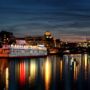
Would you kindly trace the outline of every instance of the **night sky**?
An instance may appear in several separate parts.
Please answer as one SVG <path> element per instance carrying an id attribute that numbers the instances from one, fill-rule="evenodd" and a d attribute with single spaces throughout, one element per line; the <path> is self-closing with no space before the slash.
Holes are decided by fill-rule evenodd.
<path id="1" fill-rule="evenodd" d="M 53 35 L 58 38 L 63 37 L 63 36 L 67 38 L 67 35 L 70 39 L 73 35 L 74 38 L 75 36 L 76 40 L 79 36 L 89 36 L 90 34 L 90 0 L 0 0 L 0 30 L 5 30 L 10 31 L 16 33 L 14 34 L 19 36 L 30 35 L 44 35 L 42 34 L 46 31 L 52 31 Z M 84 37 L 79 37 L 81 38 L 83 38 Z M 78 37 L 76 37 L 77 35 Z"/>

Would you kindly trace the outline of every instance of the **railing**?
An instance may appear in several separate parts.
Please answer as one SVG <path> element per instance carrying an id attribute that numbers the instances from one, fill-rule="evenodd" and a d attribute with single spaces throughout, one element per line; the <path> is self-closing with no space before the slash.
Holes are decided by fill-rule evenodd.
<path id="1" fill-rule="evenodd" d="M 4 57 L 15 56 L 30 56 L 28 55 L 33 56 L 46 55 L 47 55 L 47 50 L 44 46 L 43 48 L 41 47 L 36 46 L 34 47 L 35 46 L 30 46 L 22 47 L 18 45 L 16 46 L 12 46 L 0 48 L 0 57 Z"/>

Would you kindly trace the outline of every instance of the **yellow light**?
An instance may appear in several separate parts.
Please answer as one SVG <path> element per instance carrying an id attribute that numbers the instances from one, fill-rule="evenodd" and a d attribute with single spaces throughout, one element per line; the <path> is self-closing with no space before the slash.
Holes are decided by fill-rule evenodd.
<path id="1" fill-rule="evenodd" d="M 45 64 L 45 84 L 46 90 L 49 90 L 50 81 L 51 73 L 51 64 L 49 60 L 47 60 Z"/>
<path id="2" fill-rule="evenodd" d="M 85 54 L 85 70 L 87 67 L 87 54 Z"/>
<path id="3" fill-rule="evenodd" d="M 45 32 L 45 35 L 51 35 L 51 32 L 47 32 L 49 31 Z"/>
<path id="4" fill-rule="evenodd" d="M 85 54 L 85 79 L 87 79 L 87 63 L 88 65 L 87 60 L 87 54 Z"/>
<path id="5" fill-rule="evenodd" d="M 76 62 L 74 62 L 74 79 L 75 81 L 77 76 L 76 75 Z"/>
<path id="6" fill-rule="evenodd" d="M 9 84 L 9 70 L 7 66 L 5 73 L 6 76 L 5 77 L 6 82 L 5 80 L 6 83 L 6 90 L 8 90 Z"/>
<path id="7" fill-rule="evenodd" d="M 30 81 L 34 81 L 36 76 L 37 69 L 36 62 L 35 61 L 31 61 L 30 64 L 30 78 L 29 76 Z"/>

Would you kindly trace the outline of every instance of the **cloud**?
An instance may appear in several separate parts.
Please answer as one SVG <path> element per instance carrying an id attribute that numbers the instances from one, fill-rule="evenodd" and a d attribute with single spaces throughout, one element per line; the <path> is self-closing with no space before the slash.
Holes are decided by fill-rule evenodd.
<path id="1" fill-rule="evenodd" d="M 54 36 L 60 38 L 60 33 L 63 34 L 68 35 L 66 34 L 72 35 L 76 35 L 76 34 L 81 36 L 85 35 L 89 36 L 90 34 L 90 1 L 88 0 L 6 0 L 6 3 L 5 0 L 1 0 L 0 3 L 0 30 L 4 29 L 9 31 L 13 31 L 15 34 L 16 35 L 20 35 L 20 36 L 28 34 L 26 33 L 34 35 L 36 35 L 34 34 L 41 35 L 46 31 L 52 31 Z M 69 35 L 68 37 L 70 38 Z"/>

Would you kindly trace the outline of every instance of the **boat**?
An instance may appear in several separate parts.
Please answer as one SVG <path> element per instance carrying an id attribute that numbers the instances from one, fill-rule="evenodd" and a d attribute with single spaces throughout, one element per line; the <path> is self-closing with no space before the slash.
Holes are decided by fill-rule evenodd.
<path id="1" fill-rule="evenodd" d="M 43 45 L 38 45 L 34 46 L 28 45 L 11 45 L 7 47 L 5 47 L 5 46 L 1 48 L 0 49 L 0 57 L 14 58 L 24 58 L 27 57 L 25 58 L 32 57 L 42 57 L 47 56 L 47 48 Z"/>

